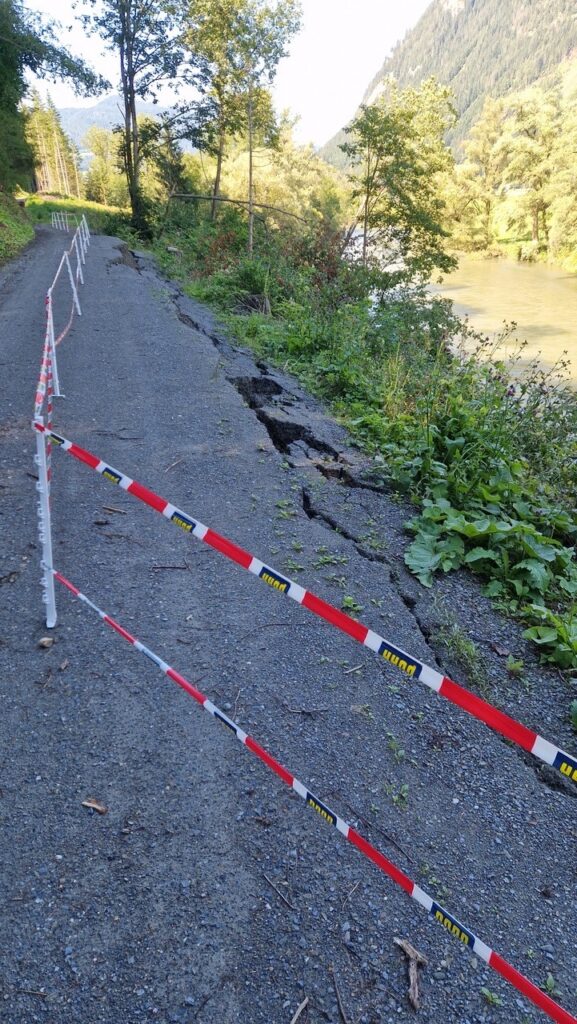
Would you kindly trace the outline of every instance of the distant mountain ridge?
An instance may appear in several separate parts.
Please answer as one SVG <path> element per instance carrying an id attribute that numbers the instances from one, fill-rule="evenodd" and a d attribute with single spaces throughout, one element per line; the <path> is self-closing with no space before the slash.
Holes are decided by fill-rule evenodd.
<path id="1" fill-rule="evenodd" d="M 499 97 L 529 85 L 538 79 L 553 73 L 561 62 L 577 54 L 577 5 L 575 0 L 433 0 L 417 23 L 395 47 L 367 88 L 362 103 L 374 102 L 391 75 L 402 88 L 413 85 L 432 75 L 452 89 L 460 121 L 449 140 L 457 147 L 479 116 L 486 96 Z M 342 130 L 321 149 L 320 156 L 342 167 L 346 160 L 337 146 L 347 138 Z"/>
<path id="2" fill-rule="evenodd" d="M 63 129 L 68 136 L 81 150 L 85 149 L 84 139 L 89 128 L 93 126 L 110 129 L 117 125 L 122 123 L 122 100 L 119 95 L 113 94 L 102 99 L 90 107 L 72 107 L 62 108 L 58 111 Z M 167 108 L 152 103 L 139 100 L 137 104 L 139 114 L 158 116 Z"/>

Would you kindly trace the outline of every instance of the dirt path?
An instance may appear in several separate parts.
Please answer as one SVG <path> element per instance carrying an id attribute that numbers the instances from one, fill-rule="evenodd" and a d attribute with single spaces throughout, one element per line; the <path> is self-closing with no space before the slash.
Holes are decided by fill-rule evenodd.
<path id="1" fill-rule="evenodd" d="M 0 590 L 5 618 L 2 646 L 2 772 L 0 800 L 4 897 L 0 1019 L 7 1024 L 130 1024 L 156 1020 L 172 1024 L 288 1024 L 305 996 L 310 1002 L 300 1021 L 371 1024 L 415 1019 L 407 999 L 406 962 L 393 937 L 406 938 L 427 957 L 418 1020 L 524 1024 L 546 1019 L 407 899 L 175 687 L 63 591 L 53 648 L 36 647 L 42 635 L 30 413 L 42 338 L 43 299 L 64 238 L 45 231 L 31 250 L 0 277 L 2 504 L 3 541 Z M 357 826 L 418 883 L 539 985 L 551 975 L 566 1007 L 577 1010 L 576 800 L 529 759 L 459 711 L 202 545 L 62 453 L 54 451 L 55 564 L 85 593 L 201 688 L 343 817 Z M 443 654 L 442 638 L 456 621 L 484 647 L 494 638 L 526 659 L 526 687 L 507 679 L 502 657 L 487 649 L 485 678 L 471 681 L 512 714 L 570 749 L 567 682 L 538 671 L 514 630 L 498 621 L 465 576 L 444 583 L 433 602 L 402 570 L 402 524 L 408 512 L 369 485 L 343 432 L 289 381 L 227 346 L 208 314 L 158 277 L 149 261 L 125 254 L 114 239 L 96 237 L 89 252 L 81 318 L 58 351 L 64 400 L 56 408 L 57 429 L 334 603 L 352 597 L 366 622 L 433 665 Z M 103 817 L 81 805 L 93 797 L 109 808 Z"/>

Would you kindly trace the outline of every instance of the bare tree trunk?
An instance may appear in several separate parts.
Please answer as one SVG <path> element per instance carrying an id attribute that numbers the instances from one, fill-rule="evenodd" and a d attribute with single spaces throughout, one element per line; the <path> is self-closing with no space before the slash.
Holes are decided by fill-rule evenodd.
<path id="1" fill-rule="evenodd" d="M 80 184 L 78 170 L 78 165 L 76 153 L 75 151 L 73 154 L 73 163 L 75 174 L 76 190 L 76 194 L 77 198 L 80 198 L 81 194 L 80 188 Z"/>
<path id="2" fill-rule="evenodd" d="M 370 174 L 370 148 L 367 146 L 367 185 L 365 193 L 363 224 L 362 262 L 365 267 L 367 260 L 369 220 L 369 189 L 368 182 Z"/>
<path id="3" fill-rule="evenodd" d="M 213 222 L 216 218 L 217 201 L 219 196 L 224 153 L 225 137 L 224 127 L 221 123 L 221 127 L 219 135 L 219 147 L 217 157 L 217 164 L 213 192 L 213 199 L 211 207 L 211 219 Z"/>
<path id="4" fill-rule="evenodd" d="M 249 169 L 248 208 L 249 212 L 248 219 L 248 253 L 252 259 L 254 244 L 254 201 L 253 178 L 253 87 L 251 77 L 249 88 L 248 120 L 249 132 Z"/>
<path id="5" fill-rule="evenodd" d="M 57 181 L 58 191 L 61 195 L 63 192 L 63 185 L 58 154 L 56 136 L 55 132 L 53 132 L 53 144 L 54 160 L 55 172 L 57 176 Z"/>
<path id="6" fill-rule="evenodd" d="M 54 147 L 55 155 L 59 178 L 61 183 L 60 191 L 67 196 L 71 196 L 70 184 L 66 164 L 60 143 L 55 128 L 53 133 L 54 141 Z"/>
<path id="7" fill-rule="evenodd" d="M 37 132 L 38 147 L 38 151 L 41 155 L 41 161 L 38 176 L 38 190 L 42 192 L 50 192 L 50 172 L 44 136 L 39 129 Z"/>
<path id="8" fill-rule="evenodd" d="M 139 133 L 136 109 L 136 96 L 134 87 L 135 73 L 132 54 L 133 41 L 132 34 L 132 25 L 129 8 L 127 9 L 122 24 L 122 38 L 120 42 L 120 55 L 121 77 L 124 112 L 124 137 L 125 165 L 132 215 L 133 226 L 139 231 L 145 230 L 144 216 L 139 185 Z"/>
<path id="9" fill-rule="evenodd" d="M 492 200 L 488 197 L 484 200 L 485 210 L 485 234 L 487 246 L 491 243 L 492 239 L 491 227 L 492 215 Z"/>

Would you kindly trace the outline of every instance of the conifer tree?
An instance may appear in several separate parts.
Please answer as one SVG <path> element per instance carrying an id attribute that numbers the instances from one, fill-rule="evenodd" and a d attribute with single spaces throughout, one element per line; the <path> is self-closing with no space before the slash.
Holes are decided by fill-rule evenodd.
<path id="1" fill-rule="evenodd" d="M 69 79 L 79 93 L 91 95 L 101 91 L 107 84 L 81 61 L 75 58 L 66 50 L 55 44 L 54 24 L 42 22 L 38 16 L 25 9 L 19 0 L 0 0 L 0 188 L 11 188 L 17 183 L 29 187 L 33 173 L 33 155 L 26 137 L 25 120 L 20 105 L 27 92 L 26 71 L 50 80 Z"/>

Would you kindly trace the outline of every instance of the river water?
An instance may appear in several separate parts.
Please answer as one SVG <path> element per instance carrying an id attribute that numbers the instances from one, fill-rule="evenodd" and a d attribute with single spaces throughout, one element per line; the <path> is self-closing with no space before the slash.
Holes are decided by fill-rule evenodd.
<path id="1" fill-rule="evenodd" d="M 573 384 L 577 388 L 577 275 L 541 265 L 523 264 L 503 259 L 495 260 L 478 260 L 462 257 L 457 271 L 444 279 L 442 285 L 434 287 L 433 291 L 452 299 L 456 314 L 468 316 L 473 328 L 493 337 L 502 329 L 504 321 L 518 323 L 516 337 L 528 343 L 523 355 L 523 363 L 538 357 L 541 364 L 550 368 L 566 352 L 571 363 L 570 373 Z M 498 353 L 505 356 L 512 349 L 509 344 Z"/>

